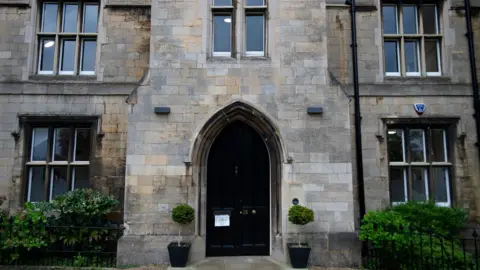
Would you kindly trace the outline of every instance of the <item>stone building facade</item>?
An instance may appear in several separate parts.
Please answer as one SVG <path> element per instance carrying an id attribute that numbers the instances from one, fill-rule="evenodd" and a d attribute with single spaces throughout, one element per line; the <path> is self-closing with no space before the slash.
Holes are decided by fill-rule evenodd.
<path id="1" fill-rule="evenodd" d="M 279 262 L 288 262 L 286 243 L 297 239 L 297 231 L 312 247 L 311 263 L 332 266 L 356 265 L 360 255 L 358 241 L 358 203 L 354 136 L 351 39 L 349 6 L 338 0 L 271 1 L 231 0 L 120 0 L 68 2 L 38 2 L 34 0 L 0 0 L 0 195 L 8 198 L 2 207 L 14 214 L 26 201 L 49 199 L 69 189 L 89 186 L 117 196 L 122 202 L 125 233 L 119 244 L 118 265 L 135 265 L 168 262 L 167 244 L 177 238 L 179 227 L 170 220 L 170 209 L 181 203 L 187 203 L 195 208 L 195 222 L 182 228 L 183 239 L 192 242 L 190 262 L 218 255 L 266 255 Z M 361 97 L 363 160 L 367 210 L 376 210 L 404 200 L 434 198 L 442 205 L 464 207 L 470 211 L 471 220 L 475 220 L 480 199 L 475 126 L 463 3 L 459 0 L 427 1 L 419 5 L 376 0 L 358 0 L 357 22 L 360 93 Z M 288 222 L 287 212 L 294 200 L 315 211 L 315 222 L 300 229 Z M 474 12 L 475 37 L 480 36 L 478 12 Z M 418 102 L 427 105 L 421 116 L 413 108 Z M 215 216 L 226 216 L 231 224 L 215 223 Z M 394 12 L 397 24 L 392 26 L 388 12 Z M 412 14 L 416 18 L 414 26 L 406 18 Z M 221 240 L 230 234 L 237 238 Z"/>

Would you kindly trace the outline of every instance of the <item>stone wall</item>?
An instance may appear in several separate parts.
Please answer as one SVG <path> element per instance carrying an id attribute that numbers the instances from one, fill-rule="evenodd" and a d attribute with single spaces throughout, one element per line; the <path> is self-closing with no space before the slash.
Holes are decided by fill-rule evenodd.
<path id="1" fill-rule="evenodd" d="M 25 34 L 30 18 L 30 9 L 25 6 L 0 6 L 0 81 L 5 81 L 18 80 L 22 79 L 22 75 L 28 58 L 29 41 L 25 39 Z"/>
<path id="2" fill-rule="evenodd" d="M 382 119 L 390 117 L 424 118 L 459 117 L 457 130 L 465 132 L 467 136 L 463 143 L 459 138 L 452 138 L 455 146 L 455 177 L 452 181 L 454 189 L 454 205 L 468 209 L 471 219 L 475 217 L 480 197 L 475 190 L 480 180 L 478 176 L 478 149 L 473 145 L 476 141 L 475 123 L 473 117 L 473 104 L 467 41 L 465 37 L 466 25 L 464 11 L 451 10 L 451 7 L 464 4 L 445 2 L 440 11 L 442 15 L 441 21 L 444 44 L 442 50 L 442 76 L 433 78 L 397 78 L 385 77 L 383 69 L 382 34 L 379 0 L 368 4 L 377 7 L 377 11 L 358 11 L 357 16 L 357 34 L 359 75 L 361 102 L 363 159 L 366 203 L 367 211 L 383 208 L 390 205 L 387 150 L 384 142 L 380 142 L 377 136 L 386 134 L 386 127 L 381 125 Z M 352 76 L 351 32 L 349 6 L 331 5 L 327 7 L 328 31 L 328 69 L 333 81 L 341 84 L 349 96 L 353 96 Z M 355 200 L 358 200 L 356 176 L 355 143 L 353 104 L 351 104 L 352 142 L 352 154 Z M 427 105 L 427 113 L 420 117 L 416 114 L 412 104 L 422 102 Z M 478 26 L 480 18 L 477 13 L 473 18 L 476 43 L 477 48 L 480 43 L 480 34 Z M 355 204 L 355 219 L 358 227 L 358 204 Z M 332 4 L 342 4 L 328 1 Z"/>
<path id="3" fill-rule="evenodd" d="M 150 45 L 150 7 L 128 7 L 130 6 L 117 7 L 116 6 L 105 8 L 103 18 L 103 26 L 106 34 L 105 41 L 101 48 L 100 71 L 105 82 L 136 82 L 142 77 L 146 69 L 148 69 Z"/>
<path id="4" fill-rule="evenodd" d="M 26 135 L 18 116 L 63 116 L 67 117 L 96 116 L 100 117 L 100 132 L 104 133 L 104 137 L 98 136 L 94 141 L 94 158 L 91 162 L 91 170 L 90 174 L 92 187 L 100 190 L 108 194 L 113 194 L 123 202 L 124 177 L 128 105 L 125 102 L 125 96 L 88 96 L 66 95 L 30 95 L 0 94 L 0 196 L 5 195 L 7 199 L 3 206 L 8 210 L 15 212 L 23 204 L 22 189 L 24 178 L 24 165 L 25 159 L 23 155 Z M 12 135 L 11 132 L 19 132 L 20 136 L 17 142 Z"/>
<path id="5" fill-rule="evenodd" d="M 280 153 L 280 160 L 270 166 L 278 167 L 279 190 L 272 190 L 272 196 L 277 199 L 279 216 L 272 216 L 272 258 L 286 262 L 285 243 L 297 229 L 286 222 L 286 213 L 294 197 L 315 210 L 316 222 L 306 227 L 303 232 L 311 237 L 314 248 L 312 260 L 316 264 L 353 264 L 352 241 L 333 241 L 329 247 L 324 245 L 326 238 L 345 233 L 344 238 L 354 239 L 352 184 L 351 179 L 351 158 L 349 100 L 340 87 L 328 85 L 327 61 L 326 16 L 325 1 L 269 1 L 268 22 L 268 58 L 247 58 L 241 54 L 242 41 L 239 42 L 236 58 L 218 59 L 210 56 L 211 23 L 210 4 L 207 0 L 152 1 L 152 16 L 150 68 L 150 83 L 137 89 L 138 99 L 129 118 L 127 157 L 125 219 L 127 231 L 119 246 L 119 264 L 148 264 L 168 261 L 166 246 L 174 237 L 177 227 L 171 222 L 168 211 L 179 203 L 189 203 L 197 209 L 196 222 L 185 229 L 185 239 L 194 239 L 191 254 L 191 261 L 199 260 L 205 257 L 205 180 L 205 160 L 195 147 L 196 143 L 210 145 L 216 132 L 204 134 L 204 130 L 215 129 L 214 124 L 224 113 L 233 119 L 243 115 L 243 120 L 252 125 L 264 118 L 272 130 L 264 132 L 266 136 L 279 137 L 275 151 Z M 306 115 L 307 106 L 322 106 L 325 112 L 320 116 Z M 169 106 L 172 112 L 167 115 L 154 115 L 154 108 L 158 106 Z M 237 9 L 238 32 L 242 23 L 242 13 Z M 241 0 L 237 5 L 244 6 Z M 230 110 L 231 106 L 239 108 Z"/>

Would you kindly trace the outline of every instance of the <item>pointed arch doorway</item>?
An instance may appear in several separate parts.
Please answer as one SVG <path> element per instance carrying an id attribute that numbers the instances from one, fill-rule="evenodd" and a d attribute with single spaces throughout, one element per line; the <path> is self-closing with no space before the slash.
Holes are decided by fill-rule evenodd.
<path id="1" fill-rule="evenodd" d="M 207 256 L 269 255 L 270 247 L 270 162 L 267 148 L 262 138 L 252 127 L 241 121 L 234 121 L 225 127 L 215 139 L 209 152 L 207 167 L 207 205 L 206 232 Z"/>

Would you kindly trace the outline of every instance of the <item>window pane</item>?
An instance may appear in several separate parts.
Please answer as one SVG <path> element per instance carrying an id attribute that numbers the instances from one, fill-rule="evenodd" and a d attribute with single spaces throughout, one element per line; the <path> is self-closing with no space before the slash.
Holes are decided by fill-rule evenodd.
<path id="1" fill-rule="evenodd" d="M 384 34 L 397 34 L 397 15 L 396 6 L 383 6 L 382 9 L 383 18 L 383 22 Z"/>
<path id="2" fill-rule="evenodd" d="M 74 4 L 66 4 L 64 5 L 63 16 L 63 24 L 62 22 L 63 28 L 63 32 L 77 32 L 78 9 L 78 5 Z"/>
<path id="3" fill-rule="evenodd" d="M 264 52 L 264 15 L 250 15 L 246 17 L 246 43 L 247 51 L 253 51 Z"/>
<path id="4" fill-rule="evenodd" d="M 409 137 L 410 157 L 410 161 L 413 162 L 422 162 L 426 161 L 425 156 L 425 140 L 424 131 L 419 129 L 413 129 L 409 131 Z"/>
<path id="5" fill-rule="evenodd" d="M 84 6 L 84 11 L 83 28 L 83 32 L 88 33 L 96 33 L 97 31 L 98 10 L 98 5 L 95 5 L 89 4 Z"/>
<path id="6" fill-rule="evenodd" d="M 446 143 L 445 130 L 439 129 L 432 129 L 431 132 L 431 137 L 432 157 L 432 161 L 437 162 L 445 162 L 448 160 L 447 156 L 446 147 Z"/>
<path id="7" fill-rule="evenodd" d="M 88 167 L 83 166 L 81 167 L 74 167 L 73 172 L 73 183 L 74 189 L 85 189 L 89 188 L 89 172 Z"/>
<path id="8" fill-rule="evenodd" d="M 67 161 L 68 159 L 69 144 L 70 134 L 70 129 L 66 128 L 56 128 L 54 132 L 54 156 L 53 160 L 58 161 Z"/>
<path id="9" fill-rule="evenodd" d="M 76 129 L 75 152 L 75 161 L 88 161 L 90 157 L 90 129 Z"/>
<path id="10" fill-rule="evenodd" d="M 426 170 L 425 168 L 412 167 L 411 169 L 412 177 L 411 182 L 412 180 L 412 200 L 421 201 L 425 201 L 428 197 L 426 185 L 427 181 Z"/>
<path id="11" fill-rule="evenodd" d="M 438 41 L 436 40 L 425 40 L 425 49 L 426 67 L 426 71 L 429 72 L 439 72 L 440 70 L 439 60 Z"/>
<path id="12" fill-rule="evenodd" d="M 436 6 L 434 5 L 423 5 L 422 8 L 423 28 L 424 35 L 425 34 L 436 34 L 437 32 L 437 25 Z"/>
<path id="13" fill-rule="evenodd" d="M 43 167 L 31 167 L 29 170 L 29 180 L 28 197 L 28 201 L 36 202 L 37 201 L 45 201 L 45 168 Z"/>
<path id="14" fill-rule="evenodd" d="M 264 0 L 246 0 L 246 6 L 263 6 L 264 4 Z"/>
<path id="15" fill-rule="evenodd" d="M 389 161 L 392 162 L 403 162 L 404 160 L 404 141 L 403 130 L 399 129 L 392 129 L 387 131 L 387 141 L 388 145 L 387 146 Z"/>
<path id="16" fill-rule="evenodd" d="M 56 32 L 57 30 L 57 12 L 58 8 L 57 4 L 51 3 L 44 3 L 43 8 L 43 14 L 42 21 L 43 19 L 42 26 L 42 32 Z"/>
<path id="17" fill-rule="evenodd" d="M 82 60 L 81 71 L 88 71 L 92 72 L 95 71 L 96 48 L 96 40 L 83 40 L 82 43 Z"/>
<path id="18" fill-rule="evenodd" d="M 390 186 L 391 194 L 391 202 L 405 202 L 406 198 L 407 183 L 406 180 L 406 172 L 404 168 L 393 168 L 393 166 L 390 170 L 391 188 Z"/>
<path id="19" fill-rule="evenodd" d="M 232 6 L 232 0 L 214 0 L 213 3 L 214 6 Z"/>
<path id="20" fill-rule="evenodd" d="M 385 66 L 386 72 L 399 72 L 398 61 L 398 42 L 396 41 L 385 41 L 384 44 L 385 62 Z"/>
<path id="21" fill-rule="evenodd" d="M 419 57 L 418 52 L 419 54 L 418 46 L 418 42 L 416 41 L 405 41 L 405 65 L 406 71 L 407 73 L 414 72 L 419 72 Z"/>
<path id="22" fill-rule="evenodd" d="M 417 34 L 417 11 L 416 6 L 403 6 L 403 30 L 404 34 Z"/>
<path id="23" fill-rule="evenodd" d="M 449 185 L 450 185 L 449 180 L 448 168 L 438 168 L 436 167 L 432 169 L 432 175 L 434 182 L 434 196 L 435 202 L 449 203 L 450 201 L 450 193 L 449 195 L 450 190 Z"/>
<path id="24" fill-rule="evenodd" d="M 32 132 L 32 145 L 31 152 L 32 150 L 31 159 L 33 161 L 46 161 L 47 154 L 48 140 L 48 128 L 34 128 Z"/>
<path id="25" fill-rule="evenodd" d="M 230 15 L 218 15 L 214 17 L 214 52 L 231 52 L 231 29 L 232 19 Z"/>
<path id="26" fill-rule="evenodd" d="M 52 39 L 42 39 L 40 43 L 40 51 L 41 49 L 40 56 L 40 71 L 53 71 L 54 54 L 55 48 L 55 41 Z"/>
<path id="27" fill-rule="evenodd" d="M 74 69 L 75 57 L 75 47 L 76 41 L 74 40 L 64 40 L 62 41 L 61 56 L 60 71 L 68 72 L 69 73 L 73 73 Z"/>
<path id="28" fill-rule="evenodd" d="M 50 193 L 50 199 L 52 200 L 68 191 L 67 172 L 67 168 L 65 167 L 60 167 L 56 168 L 52 168 L 51 172 Z"/>

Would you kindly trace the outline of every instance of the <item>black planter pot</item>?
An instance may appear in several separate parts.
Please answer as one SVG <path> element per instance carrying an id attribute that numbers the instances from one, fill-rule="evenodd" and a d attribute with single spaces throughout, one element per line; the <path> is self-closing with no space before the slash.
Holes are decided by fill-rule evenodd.
<path id="1" fill-rule="evenodd" d="M 295 243 L 289 243 L 288 245 L 287 243 L 290 258 L 291 264 L 293 268 L 307 268 L 309 257 L 310 252 L 311 248 L 305 243 L 301 243 L 302 246 L 298 247 L 298 243 L 294 244 Z"/>
<path id="2" fill-rule="evenodd" d="M 190 243 L 179 243 L 181 244 L 179 247 L 177 242 L 173 242 L 168 245 L 168 249 L 171 267 L 185 267 L 188 260 L 189 251 L 191 246 Z"/>

